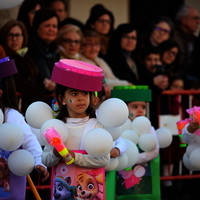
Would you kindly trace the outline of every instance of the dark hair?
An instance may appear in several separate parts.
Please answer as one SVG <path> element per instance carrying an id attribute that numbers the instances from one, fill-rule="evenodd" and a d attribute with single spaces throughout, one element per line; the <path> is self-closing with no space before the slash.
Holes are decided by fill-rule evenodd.
<path id="1" fill-rule="evenodd" d="M 1 40 L 1 44 L 5 47 L 7 46 L 6 41 L 7 41 L 6 38 L 8 34 L 8 33 L 12 27 L 16 26 L 20 27 L 20 28 L 22 31 L 23 37 L 23 41 L 22 48 L 26 46 L 28 41 L 28 36 L 26 28 L 24 24 L 23 23 L 23 22 L 16 20 L 11 20 L 7 22 L 1 29 L 0 36 Z"/>
<path id="2" fill-rule="evenodd" d="M 48 8 L 44 8 L 42 9 L 41 9 L 36 12 L 33 20 L 32 29 L 33 32 L 36 32 L 38 28 L 41 23 L 50 19 L 54 17 L 56 17 L 58 21 L 59 24 L 59 19 L 57 15 L 52 9 Z"/>
<path id="3" fill-rule="evenodd" d="M 8 108 L 12 108 L 18 111 L 19 111 L 18 105 L 18 101 L 17 98 L 15 85 L 14 81 L 13 76 L 8 76 L 10 77 L 2 78 L 0 81 L 0 88 L 3 92 L 1 97 L 0 98 L 0 108 L 2 109 L 3 113 L 5 113 L 5 109 Z"/>
<path id="4" fill-rule="evenodd" d="M 163 42 L 159 45 L 159 48 L 161 52 L 161 54 L 165 51 L 169 50 L 174 47 L 177 47 L 179 50 L 180 48 L 177 42 L 173 40 L 167 40 Z"/>
<path id="5" fill-rule="evenodd" d="M 39 5 L 42 7 L 40 8 L 44 7 L 44 6 L 41 0 L 24 0 L 21 5 L 18 12 L 17 20 L 22 21 L 26 27 L 28 32 L 29 32 L 31 28 L 28 15 L 29 12 L 35 9 L 36 6 Z"/>
<path id="6" fill-rule="evenodd" d="M 66 105 L 63 105 L 61 99 L 59 98 L 63 98 L 66 90 L 68 89 L 68 87 L 58 84 L 57 84 L 54 91 L 55 96 L 56 100 L 58 103 L 59 108 L 57 112 L 58 112 L 58 114 L 56 118 L 61 120 L 66 123 L 66 118 L 70 116 L 69 115 L 68 111 L 66 107 Z M 87 115 L 91 118 L 95 117 L 95 111 L 93 106 L 91 102 L 89 106 L 86 110 Z M 92 97 L 92 92 L 90 92 L 90 99 L 92 98 L 91 95 Z"/>
<path id="7" fill-rule="evenodd" d="M 124 35 L 133 31 L 136 30 L 136 26 L 132 23 L 122 23 L 124 24 L 120 24 L 113 33 L 110 40 L 110 48 L 111 50 L 115 49 L 116 50 L 121 51 L 121 39 Z"/>
<path id="8" fill-rule="evenodd" d="M 101 37 L 100 36 L 96 31 L 92 30 L 85 30 L 83 33 L 83 43 L 84 43 L 86 38 L 90 37 L 94 37 L 99 39 L 99 41 L 101 41 Z"/>
<path id="9" fill-rule="evenodd" d="M 141 52 L 140 57 L 143 62 L 147 56 L 151 54 L 159 54 L 160 56 L 160 49 L 159 48 L 155 46 L 150 45 L 146 47 L 141 50 Z"/>
<path id="10" fill-rule="evenodd" d="M 90 15 L 86 22 L 86 29 L 92 29 L 92 25 L 98 20 L 98 18 L 105 14 L 109 15 L 111 22 L 110 26 L 110 30 L 108 34 L 106 35 L 110 35 L 113 31 L 114 27 L 114 17 L 112 12 L 107 9 L 101 4 L 97 4 L 93 6 L 90 11 Z"/>
<path id="11" fill-rule="evenodd" d="M 49 0 L 48 3 L 47 7 L 51 7 L 51 4 L 55 2 L 62 2 L 64 6 L 66 13 L 68 10 L 68 6 L 66 0 Z"/>

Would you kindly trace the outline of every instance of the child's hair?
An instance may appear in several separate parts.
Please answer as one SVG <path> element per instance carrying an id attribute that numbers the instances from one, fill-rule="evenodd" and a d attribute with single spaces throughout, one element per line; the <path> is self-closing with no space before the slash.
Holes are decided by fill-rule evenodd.
<path id="1" fill-rule="evenodd" d="M 58 114 L 56 118 L 61 120 L 66 123 L 67 122 L 66 118 L 70 116 L 69 115 L 68 111 L 65 104 L 64 106 L 62 103 L 62 102 L 59 97 L 64 97 L 65 92 L 68 88 L 68 87 L 58 84 L 57 84 L 54 92 L 56 100 L 58 103 L 59 109 L 56 111 Z M 95 110 L 92 104 L 91 100 L 92 92 L 90 92 L 90 104 L 88 108 L 87 107 L 86 112 L 90 119 L 91 118 L 95 118 Z"/>
<path id="2" fill-rule="evenodd" d="M 4 113 L 6 108 L 12 108 L 18 111 L 19 111 L 18 105 L 18 101 L 17 98 L 15 85 L 14 80 L 12 76 L 11 76 L 4 78 L 0 79 L 0 88 L 3 92 L 1 97 L 0 98 L 0 107 Z"/>

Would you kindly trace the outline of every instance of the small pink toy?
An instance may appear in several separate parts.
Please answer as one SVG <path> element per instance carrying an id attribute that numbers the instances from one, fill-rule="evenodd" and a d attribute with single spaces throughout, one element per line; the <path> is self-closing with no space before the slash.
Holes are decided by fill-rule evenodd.
<path id="1" fill-rule="evenodd" d="M 45 130 L 47 131 L 43 133 L 44 136 L 47 140 L 50 145 L 53 146 L 64 159 L 66 163 L 67 165 L 68 163 L 68 165 L 73 163 L 74 161 L 74 159 L 69 152 L 65 146 L 62 141 L 62 139 L 59 133 L 52 127 L 52 128 Z"/>

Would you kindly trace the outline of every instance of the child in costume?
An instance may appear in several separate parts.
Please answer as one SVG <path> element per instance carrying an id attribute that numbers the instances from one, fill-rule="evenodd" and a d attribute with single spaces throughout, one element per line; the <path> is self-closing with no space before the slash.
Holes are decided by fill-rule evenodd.
<path id="1" fill-rule="evenodd" d="M 95 111 L 93 107 L 91 99 L 92 97 L 92 92 L 101 90 L 104 76 L 100 68 L 90 64 L 80 61 L 61 59 L 59 62 L 55 63 L 51 79 L 56 82 L 55 97 L 58 104 L 58 113 L 57 118 L 65 123 L 68 129 L 68 138 L 64 143 L 74 160 L 73 164 L 67 165 L 62 161 L 64 160 L 56 150 L 52 146 L 48 145 L 45 146 L 42 156 L 43 163 L 49 167 L 54 166 L 54 171 L 55 171 L 53 180 L 61 176 L 63 180 L 70 176 L 71 180 L 69 186 L 77 186 L 77 196 L 82 199 L 98 199 L 98 196 L 101 190 L 99 184 L 101 184 L 95 173 L 94 169 L 104 168 L 108 163 L 110 158 L 110 154 L 100 157 L 94 157 L 88 154 L 82 154 L 84 149 L 83 142 L 84 137 L 88 131 L 94 128 L 103 128 L 103 125 L 99 123 L 95 117 Z M 93 174 L 94 181 L 98 182 L 98 186 L 93 190 L 91 187 L 91 191 L 84 190 L 84 186 L 79 182 L 85 183 L 85 180 Z M 53 197 L 57 195 L 55 193 L 57 186 L 54 181 L 54 186 L 52 186 L 54 192 Z M 64 198 L 67 199 L 76 199 L 73 193 L 70 198 Z M 75 180 L 75 175 L 79 178 Z M 79 170 L 79 174 L 75 172 Z M 102 172 L 105 173 L 104 169 Z"/>
<path id="2" fill-rule="evenodd" d="M 127 199 L 128 194 L 134 199 L 146 199 L 144 200 L 152 199 L 153 196 L 155 200 L 160 198 L 159 190 L 160 192 L 159 183 L 157 186 L 157 194 L 153 194 L 156 190 L 153 187 L 154 182 L 158 183 L 160 182 L 159 175 L 154 176 L 153 174 L 155 171 L 159 172 L 159 165 L 157 164 L 153 168 L 153 164 L 151 164 L 151 161 L 158 157 L 159 151 L 159 145 L 154 127 L 152 125 L 148 133 L 153 135 L 156 141 L 156 145 L 154 149 L 150 151 L 143 151 L 139 148 L 139 156 L 138 160 L 134 166 L 130 169 L 123 170 L 118 172 L 117 179 L 118 179 L 116 189 L 117 196 L 121 199 Z M 148 86 L 116 86 L 111 92 L 111 96 L 114 97 L 119 98 L 126 102 L 129 109 L 129 117 L 131 121 L 138 117 L 142 116 L 146 116 L 147 112 L 147 102 L 151 101 L 151 90 L 148 89 Z"/>
<path id="3" fill-rule="evenodd" d="M 23 115 L 19 112 L 14 81 L 12 75 L 18 72 L 17 71 L 14 61 L 9 59 L 10 58 L 6 57 L 0 60 L 0 107 L 3 113 L 4 117 L 4 123 L 10 122 L 19 125 L 23 132 L 24 138 L 22 144 L 20 148 L 22 148 L 28 151 L 33 155 L 35 162 L 35 169 L 44 175 L 43 181 L 48 178 L 49 174 L 45 166 L 42 164 L 41 159 L 42 150 L 40 145 L 36 137 L 32 132 L 29 126 L 25 121 Z M 7 188 L 0 186 L 0 199 L 21 200 L 25 200 L 26 182 L 26 176 L 18 176 L 9 171 L 7 163 L 9 155 L 13 152 L 9 151 L 6 151 L 0 148 L 0 158 L 2 163 L 4 163 L 5 171 L 7 171 Z"/>

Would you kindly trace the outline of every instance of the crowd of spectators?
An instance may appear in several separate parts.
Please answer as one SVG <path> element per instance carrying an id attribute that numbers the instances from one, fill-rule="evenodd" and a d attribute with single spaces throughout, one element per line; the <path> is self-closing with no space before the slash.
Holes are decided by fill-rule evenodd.
<path id="1" fill-rule="evenodd" d="M 21 100 L 21 111 L 24 115 L 28 106 L 34 101 L 41 100 L 51 104 L 52 96 L 55 84 L 50 78 L 54 63 L 62 59 L 73 59 L 80 60 L 94 64 L 102 68 L 105 75 L 105 83 L 103 89 L 103 93 L 106 99 L 110 97 L 110 90 L 117 85 L 148 85 L 152 92 L 152 102 L 150 105 L 150 120 L 155 128 L 158 128 L 157 113 L 158 97 L 163 90 L 170 89 L 170 82 L 177 76 L 182 81 L 185 89 L 200 89 L 200 61 L 199 57 L 200 47 L 200 36 L 194 36 L 200 25 L 200 17 L 198 11 L 191 5 L 182 5 L 178 11 L 175 19 L 165 16 L 160 16 L 154 19 L 151 23 L 146 25 L 147 28 L 144 39 L 140 41 L 136 25 L 132 23 L 123 23 L 114 28 L 114 16 L 112 12 L 102 4 L 96 4 L 90 10 L 88 19 L 83 23 L 76 19 L 69 16 L 68 7 L 65 0 L 52 0 L 46 1 L 34 0 L 24 0 L 19 9 L 18 15 L 16 19 L 10 20 L 0 29 L 0 58 L 8 56 L 15 61 L 19 73 L 15 75 L 16 89 Z"/>

